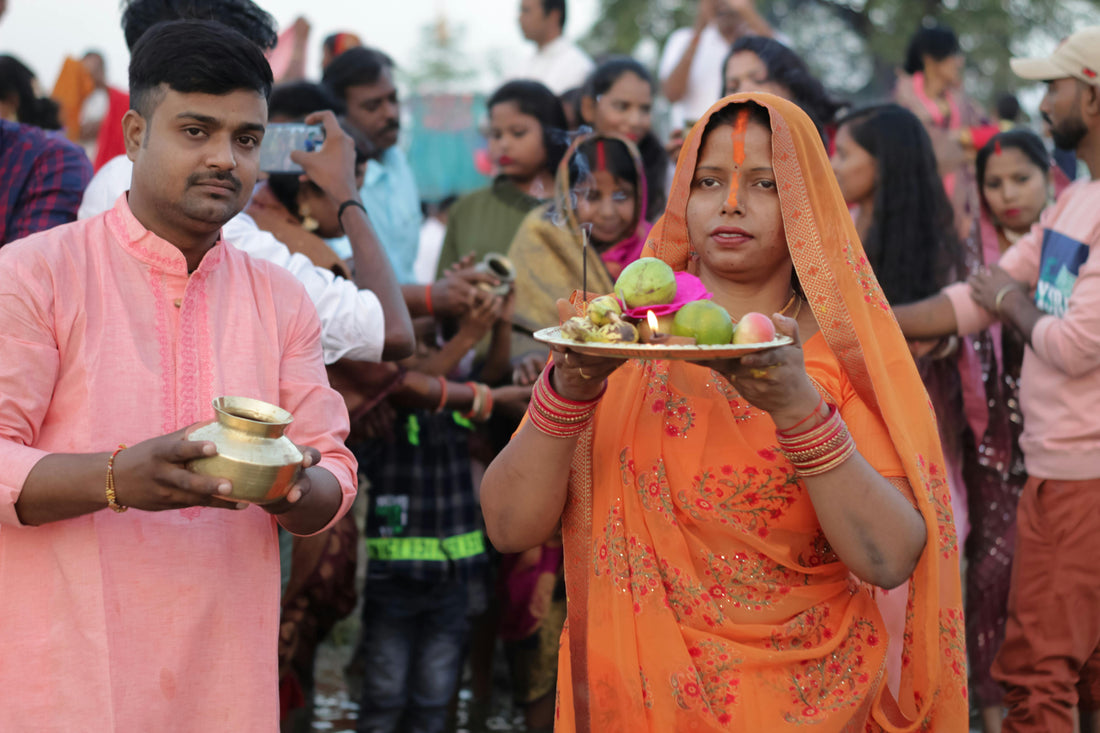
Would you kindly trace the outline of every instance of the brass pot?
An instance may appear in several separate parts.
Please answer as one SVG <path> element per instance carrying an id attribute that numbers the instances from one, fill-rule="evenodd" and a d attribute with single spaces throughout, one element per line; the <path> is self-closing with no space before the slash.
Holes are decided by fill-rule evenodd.
<path id="1" fill-rule="evenodd" d="M 262 504 L 274 502 L 286 496 L 299 475 L 303 455 L 284 432 L 293 419 L 289 412 L 277 406 L 252 398 L 228 396 L 214 399 L 212 404 L 216 414 L 216 419 L 199 427 L 187 436 L 187 440 L 215 442 L 217 455 L 190 461 L 187 468 L 199 474 L 227 479 L 232 483 L 232 490 L 227 499 Z"/>
<path id="2" fill-rule="evenodd" d="M 500 285 L 492 286 L 482 282 L 477 287 L 504 298 L 511 291 L 516 275 L 516 268 L 509 258 L 498 253 L 487 253 L 481 262 L 474 266 L 474 270 L 498 278 Z"/>

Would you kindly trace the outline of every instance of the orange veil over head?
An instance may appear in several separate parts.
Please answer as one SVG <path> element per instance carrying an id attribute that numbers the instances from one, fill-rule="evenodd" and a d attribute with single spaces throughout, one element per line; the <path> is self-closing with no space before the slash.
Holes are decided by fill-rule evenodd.
<path id="1" fill-rule="evenodd" d="M 686 218 L 688 196 L 704 130 L 711 115 L 732 103 L 752 101 L 769 110 L 773 163 L 790 257 L 827 349 L 816 346 L 836 375 L 822 387 L 845 415 L 863 457 L 897 485 L 909 484 L 927 529 L 927 545 L 910 580 L 904 635 L 889 640 L 869 586 L 852 576 L 828 546 L 800 480 L 778 450 L 770 417 L 743 401 L 732 386 L 710 370 L 683 362 L 631 361 L 612 376 L 593 423 L 575 453 L 563 520 L 569 612 L 559 672 L 559 730 L 792 730 L 812 724 L 814 731 L 966 731 L 966 664 L 957 549 L 935 420 L 915 364 L 866 259 L 813 122 L 794 104 L 768 94 L 740 94 L 721 100 L 695 125 L 682 147 L 666 213 L 649 235 L 645 253 L 684 270 L 691 253 Z M 886 645 L 901 647 L 902 674 L 897 696 L 886 689 Z"/>

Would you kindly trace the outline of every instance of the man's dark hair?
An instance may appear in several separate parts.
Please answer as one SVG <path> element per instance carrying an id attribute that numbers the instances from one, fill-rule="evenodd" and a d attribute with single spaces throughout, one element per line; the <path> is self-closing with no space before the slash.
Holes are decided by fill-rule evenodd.
<path id="1" fill-rule="evenodd" d="M 937 25 L 918 29 L 911 38 L 907 49 L 904 69 L 906 73 L 913 74 L 924 69 L 923 57 L 928 56 L 939 62 L 961 52 L 959 40 L 954 31 L 950 27 Z"/>
<path id="2" fill-rule="evenodd" d="M 241 34 L 217 21 L 181 20 L 156 25 L 144 34 L 133 49 L 129 70 L 130 107 L 147 119 L 161 97 L 161 84 L 177 92 L 224 95 L 237 90 L 251 90 L 269 99 L 274 79 L 269 64 L 258 46 L 250 42 Z"/>
<path id="3" fill-rule="evenodd" d="M 306 81 L 299 81 L 280 84 L 274 87 L 269 100 L 268 109 L 269 118 L 284 117 L 299 119 L 317 111 L 330 110 L 339 115 L 344 114 L 344 105 L 323 85 Z"/>
<path id="4" fill-rule="evenodd" d="M 1021 106 L 1016 96 L 1010 92 L 1005 92 L 1000 94 L 996 97 L 995 104 L 996 115 L 998 120 L 1014 123 L 1018 122 L 1021 115 Z"/>
<path id="5" fill-rule="evenodd" d="M 544 15 L 548 15 L 554 11 L 559 11 L 559 29 L 564 30 L 567 14 L 566 5 L 566 0 L 541 0 Z"/>
<path id="6" fill-rule="evenodd" d="M 547 169 L 553 176 L 568 147 L 568 125 L 561 102 L 546 86 L 534 80 L 517 80 L 506 83 L 495 91 L 487 102 L 487 108 L 490 112 L 494 106 L 510 102 L 515 104 L 521 113 L 535 118 L 541 125 L 544 149 L 547 156 Z"/>
<path id="7" fill-rule="evenodd" d="M 176 20 L 210 20 L 217 21 L 237 31 L 265 51 L 274 48 L 277 42 L 277 25 L 273 17 L 250 0 L 122 0 L 122 17 L 121 24 L 128 48 L 133 51 L 139 39 L 153 26 L 159 23 Z"/>
<path id="8" fill-rule="evenodd" d="M 354 86 L 363 86 L 375 84 L 385 71 L 394 69 L 394 61 L 382 51 L 369 47 L 361 46 L 349 49 L 334 59 L 323 72 L 322 83 L 340 99 L 346 101 L 348 88 Z"/>

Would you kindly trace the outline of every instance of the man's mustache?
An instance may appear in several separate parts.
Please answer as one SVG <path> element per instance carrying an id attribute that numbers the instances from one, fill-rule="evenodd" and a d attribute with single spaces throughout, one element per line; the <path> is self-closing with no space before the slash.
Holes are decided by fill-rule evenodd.
<path id="1" fill-rule="evenodd" d="M 188 186 L 200 185 L 213 182 L 226 183 L 230 184 L 234 191 L 240 191 L 242 187 L 241 182 L 231 172 L 223 172 L 200 176 L 196 174 L 188 177 Z"/>

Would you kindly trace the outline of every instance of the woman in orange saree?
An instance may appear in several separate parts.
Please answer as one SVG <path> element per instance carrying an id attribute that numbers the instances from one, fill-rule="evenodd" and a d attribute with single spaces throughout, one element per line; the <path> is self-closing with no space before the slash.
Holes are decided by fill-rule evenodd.
<path id="1" fill-rule="evenodd" d="M 813 123 L 795 105 L 767 94 L 726 97 L 694 127 L 681 151 L 668 209 L 649 237 L 647 253 L 697 273 L 712 294 L 736 318 L 749 311 L 778 311 L 772 320 L 795 344 L 737 360 L 702 365 L 666 360 L 620 362 L 558 349 L 541 380 L 541 403 L 485 474 L 481 500 L 490 537 L 500 550 L 515 552 L 542 541 L 562 523 L 569 608 L 559 664 L 558 731 L 794 731 L 966 731 L 965 651 L 956 545 L 935 422 L 915 365 L 866 260 Z M 781 448 L 779 432 L 806 435 L 832 419 L 837 413 L 857 449 L 815 472 Z M 908 579 L 909 597 L 904 629 L 888 632 L 872 596 L 874 586 L 895 587 Z M 897 689 L 888 689 L 885 672 L 886 648 L 897 646 L 903 669 Z"/>

